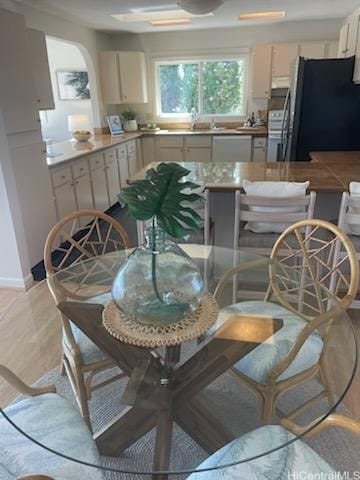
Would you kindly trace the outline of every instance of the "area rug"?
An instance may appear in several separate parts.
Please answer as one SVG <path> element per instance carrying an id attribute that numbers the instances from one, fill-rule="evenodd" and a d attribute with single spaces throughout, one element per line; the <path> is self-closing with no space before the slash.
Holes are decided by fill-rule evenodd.
<path id="1" fill-rule="evenodd" d="M 203 391 L 208 403 L 215 416 L 225 427 L 238 436 L 262 425 L 259 416 L 259 406 L 255 397 L 230 374 L 226 373 L 220 377 Z M 350 479 L 354 472 L 359 470 L 360 439 L 346 431 L 332 428 L 306 442 L 331 465 L 339 472 L 350 472 Z M 121 402 L 120 397 L 127 383 L 127 379 L 122 379 L 94 392 L 90 404 L 90 413 L 94 432 L 98 431 L 112 418 L 126 407 Z M 138 471 L 146 471 L 151 467 L 155 436 L 155 428 L 123 452 L 117 458 L 102 457 L 104 467 Z M 173 432 L 171 463 L 171 468 L 175 470 L 192 469 L 201 463 L 207 456 L 200 446 L 175 424 Z M 301 404 L 318 392 L 320 387 L 315 380 L 295 389 L 278 404 L 282 411 L 289 411 L 294 405 Z M 66 377 L 62 377 L 59 373 L 59 369 L 54 369 L 39 380 L 38 384 L 55 384 L 59 394 L 63 395 L 75 404 L 75 400 Z M 151 479 L 149 475 L 144 475 L 124 473 L 106 472 L 106 480 L 126 480 Z M 188 475 L 179 474 L 169 476 L 170 480 L 184 480 Z M 311 419 L 315 418 L 316 412 L 312 412 Z M 110 371 L 102 375 L 110 375 Z M 193 348 L 189 345 L 186 350 Z M 306 417 L 301 420 L 306 421 Z"/>

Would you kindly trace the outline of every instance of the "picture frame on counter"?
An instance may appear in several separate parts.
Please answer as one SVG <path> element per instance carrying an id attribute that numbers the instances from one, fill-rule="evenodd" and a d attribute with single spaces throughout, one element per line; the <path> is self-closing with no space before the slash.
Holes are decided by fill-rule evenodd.
<path id="1" fill-rule="evenodd" d="M 110 115 L 106 117 L 107 119 L 108 126 L 110 130 L 111 135 L 119 135 L 124 133 L 124 131 L 121 120 L 119 116 L 120 115 Z"/>

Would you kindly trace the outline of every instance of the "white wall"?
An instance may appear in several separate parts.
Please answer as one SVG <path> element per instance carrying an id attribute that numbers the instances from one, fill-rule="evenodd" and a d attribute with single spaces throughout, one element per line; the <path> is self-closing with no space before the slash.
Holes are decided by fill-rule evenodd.
<path id="1" fill-rule="evenodd" d="M 50 139 L 57 142 L 69 139 L 71 135 L 68 130 L 67 119 L 68 115 L 75 114 L 84 114 L 88 116 L 89 120 L 89 124 L 88 128 L 91 130 L 93 125 L 91 100 L 60 100 L 59 95 L 56 72 L 61 71 L 72 70 L 87 71 L 85 60 L 79 48 L 75 45 L 47 36 L 46 41 L 53 93 L 55 105 L 55 110 L 44 111 L 41 115 L 41 122 L 43 137 L 45 139 Z M 92 87 L 90 84 L 90 96 L 92 93 Z"/>
<path id="2" fill-rule="evenodd" d="M 24 276 L 29 275 L 30 267 L 26 260 L 27 254 L 25 245 L 18 245 L 17 239 L 24 239 L 22 228 L 21 216 L 19 210 L 13 173 L 3 118 L 1 110 L 0 111 L 0 223 L 1 227 L 0 244 L 0 286 L 25 288 L 25 281 Z"/>

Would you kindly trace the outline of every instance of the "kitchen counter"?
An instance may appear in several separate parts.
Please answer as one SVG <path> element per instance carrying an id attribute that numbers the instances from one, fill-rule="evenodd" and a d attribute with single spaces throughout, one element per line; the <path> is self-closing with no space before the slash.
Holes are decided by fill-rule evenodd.
<path id="1" fill-rule="evenodd" d="M 332 171 L 327 165 L 323 164 L 320 168 L 317 162 L 256 163 L 250 162 L 233 162 L 229 163 L 221 162 L 217 163 L 185 162 L 180 165 L 190 170 L 189 180 L 202 185 L 212 191 L 229 192 L 242 188 L 242 184 L 244 179 L 252 181 L 290 181 L 303 182 L 309 180 L 311 189 L 318 192 L 332 193 L 345 191 L 347 187 Z M 143 179 L 147 169 L 156 167 L 159 162 L 155 162 L 148 165 L 130 178 L 129 183 L 136 180 Z"/>
<path id="2" fill-rule="evenodd" d="M 352 181 L 360 181 L 360 151 L 340 151 L 336 152 L 311 152 L 310 155 L 313 161 L 312 165 L 317 165 L 318 169 L 321 163 L 321 168 L 324 168 L 331 172 L 331 173 L 341 184 L 344 190 L 348 190 L 349 184 Z"/>
<path id="3" fill-rule="evenodd" d="M 253 128 L 245 128 L 240 130 L 234 129 L 217 130 L 205 129 L 194 130 L 194 131 L 183 129 L 175 130 L 162 130 L 154 132 L 142 131 L 141 130 L 131 133 L 125 133 L 117 136 L 105 135 L 96 135 L 91 137 L 89 141 L 85 142 L 77 142 L 73 140 L 50 144 L 48 147 L 47 163 L 50 168 L 73 159 L 116 145 L 144 136 L 194 135 L 239 135 L 237 136 L 247 135 L 261 137 L 267 136 L 267 129 L 264 127 L 255 127 Z"/>
<path id="4" fill-rule="evenodd" d="M 138 138 L 142 136 L 142 132 L 136 132 L 132 133 L 125 133 L 117 136 L 105 135 L 100 135 L 92 136 L 88 142 L 78 142 L 71 140 L 50 144 L 48 147 L 48 154 L 52 155 L 47 157 L 47 163 L 49 167 L 53 167 L 65 162 L 94 152 Z"/>
<path id="5" fill-rule="evenodd" d="M 141 131 L 145 135 L 154 135 L 158 136 L 167 135 L 216 135 L 214 136 L 223 135 L 225 136 L 230 135 L 239 135 L 237 136 L 246 135 L 260 137 L 267 136 L 268 132 L 266 127 L 245 127 L 237 129 L 233 128 L 203 129 L 188 130 L 186 129 L 175 129 L 161 130 L 153 132 L 149 131 Z"/>

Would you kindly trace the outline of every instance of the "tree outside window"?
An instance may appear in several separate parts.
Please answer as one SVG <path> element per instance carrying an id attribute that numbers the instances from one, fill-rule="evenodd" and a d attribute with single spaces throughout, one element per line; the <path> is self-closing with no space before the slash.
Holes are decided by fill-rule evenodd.
<path id="1" fill-rule="evenodd" d="M 187 62 L 157 62 L 158 76 L 158 107 L 160 115 L 180 116 L 184 114 L 189 114 L 194 107 L 201 115 L 218 115 L 241 116 L 245 114 L 245 77 L 247 64 L 244 57 L 239 59 L 210 60 Z"/>

